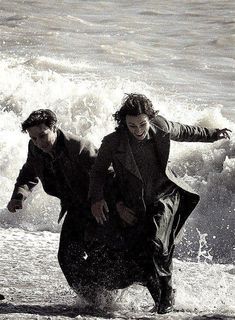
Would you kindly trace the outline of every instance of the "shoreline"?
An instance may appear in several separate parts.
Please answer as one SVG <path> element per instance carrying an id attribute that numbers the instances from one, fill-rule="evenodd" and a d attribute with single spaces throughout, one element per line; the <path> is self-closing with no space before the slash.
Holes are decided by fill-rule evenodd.
<path id="1" fill-rule="evenodd" d="M 1 242 L 0 247 L 0 290 L 5 299 L 0 301 L 0 320 L 17 319 L 54 319 L 63 320 L 72 318 L 92 320 L 101 319 L 157 319 L 168 319 L 176 320 L 191 319 L 195 320 L 206 319 L 221 319 L 226 320 L 235 319 L 235 308 L 232 307 L 233 301 L 232 293 L 234 288 L 233 284 L 235 267 L 231 265 L 216 265 L 212 266 L 205 263 L 195 263 L 175 261 L 175 284 L 177 289 L 176 302 L 176 312 L 165 315 L 155 315 L 148 312 L 152 306 L 152 301 L 145 287 L 135 285 L 123 290 L 119 290 L 109 306 L 106 301 L 101 301 L 99 305 L 92 308 L 85 305 L 68 286 L 57 261 L 57 251 L 59 239 L 59 234 L 47 232 L 29 232 L 18 229 L 0 229 Z M 220 294 L 218 298 L 218 287 Z"/>

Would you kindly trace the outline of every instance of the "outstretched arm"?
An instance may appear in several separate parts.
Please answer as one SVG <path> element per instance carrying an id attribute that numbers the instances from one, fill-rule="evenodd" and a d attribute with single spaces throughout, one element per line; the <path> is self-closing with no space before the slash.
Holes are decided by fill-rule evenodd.
<path id="1" fill-rule="evenodd" d="M 213 142 L 222 139 L 228 139 L 230 138 L 229 134 L 230 130 L 226 128 L 220 129 L 212 129 L 204 127 L 187 125 L 176 122 L 166 120 L 165 118 L 161 116 L 157 116 L 156 120 L 156 125 L 158 126 L 165 131 L 169 133 L 172 140 L 184 142 Z"/>

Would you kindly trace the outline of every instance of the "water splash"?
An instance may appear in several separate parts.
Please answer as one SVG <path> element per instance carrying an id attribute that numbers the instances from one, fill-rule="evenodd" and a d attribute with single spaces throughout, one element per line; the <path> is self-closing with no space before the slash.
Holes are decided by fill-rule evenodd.
<path id="1" fill-rule="evenodd" d="M 198 251 L 197 260 L 199 262 L 212 262 L 213 258 L 214 257 L 210 254 L 211 250 L 211 249 L 208 248 L 207 239 L 206 239 L 208 235 L 207 233 L 202 234 L 197 227 L 196 230 L 199 236 L 199 247 Z"/>

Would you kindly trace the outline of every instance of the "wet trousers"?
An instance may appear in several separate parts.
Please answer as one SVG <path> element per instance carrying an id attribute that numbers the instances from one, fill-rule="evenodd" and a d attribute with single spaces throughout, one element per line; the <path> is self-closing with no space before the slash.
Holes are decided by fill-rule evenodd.
<path id="1" fill-rule="evenodd" d="M 165 297 L 172 295 L 172 260 L 174 249 L 174 240 L 175 236 L 174 231 L 176 228 L 178 223 L 178 219 L 176 214 L 179 207 L 180 199 L 180 195 L 176 188 L 170 195 L 167 195 L 162 198 L 155 204 L 150 205 L 146 207 L 146 215 L 143 221 L 136 226 L 129 228 L 126 232 L 125 238 L 128 245 L 129 257 L 134 260 L 138 268 L 139 277 L 149 290 L 155 302 L 157 302 L 160 296 Z"/>

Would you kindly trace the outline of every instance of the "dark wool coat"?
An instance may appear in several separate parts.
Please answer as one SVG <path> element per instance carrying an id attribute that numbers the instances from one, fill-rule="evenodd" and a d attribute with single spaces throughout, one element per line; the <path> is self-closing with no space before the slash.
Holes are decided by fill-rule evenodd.
<path id="1" fill-rule="evenodd" d="M 60 215 L 60 220 L 70 205 L 87 202 L 87 197 L 89 185 L 89 172 L 96 156 L 96 149 L 89 141 L 59 130 L 60 139 L 62 139 L 63 145 L 62 151 L 59 155 L 58 161 L 59 169 L 63 176 L 63 180 L 67 187 L 63 189 L 63 186 L 57 186 L 66 191 L 61 200 L 62 211 Z M 21 194 L 25 200 L 38 183 L 40 179 L 44 190 L 48 195 L 57 196 L 55 189 L 49 182 L 45 175 L 45 168 L 46 164 L 45 157 L 49 156 L 35 146 L 30 139 L 28 146 L 28 154 L 26 162 L 23 166 L 16 181 L 15 187 L 12 195 L 12 199 L 17 199 Z"/>
<path id="2" fill-rule="evenodd" d="M 84 242 L 87 226 L 95 224 L 95 220 L 91 215 L 88 201 L 89 173 L 95 159 L 97 150 L 90 142 L 86 140 L 65 132 L 58 130 L 58 135 L 55 147 L 55 158 L 51 159 L 49 154 L 45 153 L 35 146 L 30 139 L 28 149 L 28 156 L 26 162 L 21 169 L 14 188 L 12 199 L 21 199 L 25 200 L 40 180 L 44 189 L 47 194 L 58 197 L 61 201 L 61 211 L 59 221 L 67 211 L 62 227 L 58 255 L 58 260 L 61 268 L 71 288 L 83 290 L 83 285 L 90 284 L 92 280 L 88 277 L 92 271 L 89 261 L 84 259 L 85 252 L 88 248 Z"/>
<path id="3" fill-rule="evenodd" d="M 91 172 L 91 177 L 89 195 L 93 203 L 103 198 L 103 190 L 106 172 L 111 164 L 114 170 L 119 188 L 120 196 L 120 200 L 124 201 L 125 205 L 135 211 L 139 217 L 144 216 L 146 208 L 143 195 L 144 194 L 143 183 L 137 166 L 134 159 L 129 142 L 127 129 L 120 129 L 104 137 L 97 158 Z M 177 186 L 180 193 L 180 203 L 178 211 L 175 217 L 174 226 L 175 226 L 174 237 L 176 236 L 188 217 L 199 201 L 199 197 L 185 182 L 178 178 L 168 165 L 168 161 L 170 149 L 170 140 L 185 142 L 213 142 L 217 140 L 217 129 L 211 129 L 194 126 L 185 125 L 175 122 L 168 121 L 161 116 L 157 116 L 153 121 L 152 119 L 149 133 L 154 140 L 156 153 L 163 171 L 172 182 Z"/>

